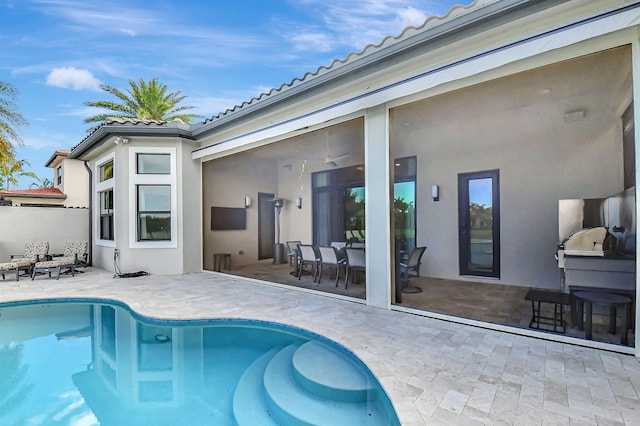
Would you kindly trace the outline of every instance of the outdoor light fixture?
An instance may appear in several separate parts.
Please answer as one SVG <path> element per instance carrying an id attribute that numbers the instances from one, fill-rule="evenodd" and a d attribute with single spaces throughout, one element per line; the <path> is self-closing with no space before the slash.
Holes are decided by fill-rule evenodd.
<path id="1" fill-rule="evenodd" d="M 301 209 L 302 207 L 302 197 L 297 197 L 296 200 L 296 207 L 297 205 L 298 209 Z"/>
<path id="2" fill-rule="evenodd" d="M 440 201 L 439 200 L 439 186 L 434 184 L 431 189 L 431 194 L 434 202 Z"/>
<path id="3" fill-rule="evenodd" d="M 245 196 L 245 198 L 244 202 L 245 208 L 249 208 L 251 206 L 252 202 L 251 198 L 249 196 Z"/>
<path id="4" fill-rule="evenodd" d="M 117 145 L 122 144 L 128 144 L 129 142 L 129 140 L 125 138 L 123 138 L 119 136 L 117 136 L 114 140 L 113 142 Z"/>

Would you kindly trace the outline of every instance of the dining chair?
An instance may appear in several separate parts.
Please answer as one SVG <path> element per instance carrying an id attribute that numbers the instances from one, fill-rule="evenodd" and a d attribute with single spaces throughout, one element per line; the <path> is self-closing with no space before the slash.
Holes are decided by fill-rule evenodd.
<path id="1" fill-rule="evenodd" d="M 286 244 L 288 250 L 288 254 L 289 262 L 290 266 L 294 266 L 295 269 L 297 269 L 299 255 L 298 246 L 299 245 L 303 243 L 300 241 L 287 241 Z"/>
<path id="2" fill-rule="evenodd" d="M 318 283 L 321 283 L 322 274 L 324 267 L 328 266 L 335 269 L 336 273 L 335 281 L 335 285 L 337 288 L 340 274 L 340 270 L 345 267 L 346 259 L 339 257 L 338 253 L 336 248 L 331 246 L 319 246 L 318 249 L 320 257 L 319 269 L 318 276 Z"/>
<path id="3" fill-rule="evenodd" d="M 303 273 L 303 268 L 307 265 L 311 265 L 314 282 L 315 284 L 316 280 L 320 259 L 312 245 L 300 244 L 298 247 L 300 252 L 300 256 L 298 270 L 298 279 L 300 280 Z"/>
<path id="4" fill-rule="evenodd" d="M 358 272 L 358 271 L 366 273 L 366 267 L 365 250 L 361 248 L 352 248 L 348 247 L 345 249 L 346 253 L 346 262 L 345 285 L 345 290 L 348 285 L 348 280 L 351 272 Z M 353 284 L 353 277 L 352 282 Z"/>
<path id="5" fill-rule="evenodd" d="M 419 277 L 420 275 L 420 266 L 422 257 L 427 247 L 423 246 L 424 247 L 418 247 L 414 249 L 406 262 L 401 262 L 399 266 L 403 287 L 402 292 L 407 293 L 417 293 L 423 290 L 419 287 L 409 285 L 409 276 L 412 271 L 414 276 Z"/>

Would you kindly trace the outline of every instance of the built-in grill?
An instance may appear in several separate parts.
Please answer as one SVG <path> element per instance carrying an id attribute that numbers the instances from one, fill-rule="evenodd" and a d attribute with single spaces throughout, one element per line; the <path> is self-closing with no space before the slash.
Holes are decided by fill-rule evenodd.
<path id="1" fill-rule="evenodd" d="M 562 286 L 565 291 L 584 290 L 597 290 L 635 293 L 635 187 L 610 197 L 598 199 L 560 200 L 559 207 L 559 233 L 560 241 L 557 245 L 556 259 L 561 270 Z"/>
<path id="2" fill-rule="evenodd" d="M 578 256 L 603 257 L 611 252 L 611 250 L 615 245 L 615 237 L 609 234 L 606 227 L 594 227 L 596 228 L 583 229 L 570 235 L 557 245 L 557 252 L 558 268 L 565 268 L 565 256 Z"/>

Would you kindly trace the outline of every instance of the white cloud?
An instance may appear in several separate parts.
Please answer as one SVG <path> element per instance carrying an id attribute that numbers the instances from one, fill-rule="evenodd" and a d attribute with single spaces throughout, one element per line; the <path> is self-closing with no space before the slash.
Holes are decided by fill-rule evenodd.
<path id="1" fill-rule="evenodd" d="M 329 52 L 333 50 L 334 46 L 334 42 L 331 36 L 325 33 L 319 32 L 302 32 L 300 33 L 292 34 L 289 40 L 293 42 L 294 50 L 304 51 L 309 50 L 319 52 Z"/>
<path id="2" fill-rule="evenodd" d="M 51 86 L 63 88 L 69 88 L 75 90 L 81 90 L 85 89 L 94 90 L 99 90 L 100 81 L 91 74 L 88 70 L 82 69 L 78 69 L 74 67 L 62 67 L 58 68 L 53 68 L 47 77 L 46 84 Z"/>

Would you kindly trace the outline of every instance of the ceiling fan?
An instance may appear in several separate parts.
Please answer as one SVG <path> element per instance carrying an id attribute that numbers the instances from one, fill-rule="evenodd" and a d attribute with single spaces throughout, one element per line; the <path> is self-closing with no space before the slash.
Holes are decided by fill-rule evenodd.
<path id="1" fill-rule="evenodd" d="M 350 155 L 349 153 L 345 153 L 345 154 L 334 156 L 327 155 L 325 158 L 325 164 L 329 165 L 332 167 L 337 167 L 339 162 L 349 157 Z"/>
<path id="2" fill-rule="evenodd" d="M 346 153 L 334 156 L 330 155 L 329 132 L 326 132 L 326 154 L 325 158 L 324 163 L 334 168 L 337 167 L 339 162 L 349 157 L 351 153 Z"/>

